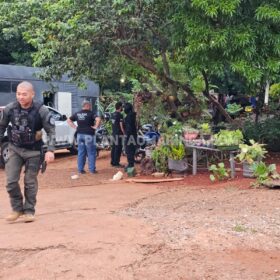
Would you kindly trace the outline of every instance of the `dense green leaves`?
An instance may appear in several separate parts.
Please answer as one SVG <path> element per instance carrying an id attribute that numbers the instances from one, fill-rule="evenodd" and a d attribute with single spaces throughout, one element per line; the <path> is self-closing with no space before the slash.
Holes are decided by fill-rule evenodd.
<path id="1" fill-rule="evenodd" d="M 99 81 L 124 74 L 128 75 L 136 71 L 138 75 L 144 77 L 150 72 L 164 81 L 170 83 L 172 79 L 182 83 L 189 84 L 191 80 L 203 71 L 207 74 L 209 81 L 213 76 L 224 77 L 225 72 L 238 73 L 248 85 L 262 85 L 267 80 L 274 80 L 280 72 L 280 4 L 278 0 L 243 0 L 172 0 L 168 1 L 152 0 L 104 0 L 100 1 L 68 0 L 31 0 L 27 1 L 16 0 L 12 1 L 0 1 L 0 25 L 3 37 L 12 39 L 22 34 L 27 42 L 37 50 L 33 57 L 35 66 L 46 66 L 49 74 L 58 76 L 67 71 L 75 79 L 86 77 Z M 143 67 L 146 72 L 138 71 L 139 67 Z"/>

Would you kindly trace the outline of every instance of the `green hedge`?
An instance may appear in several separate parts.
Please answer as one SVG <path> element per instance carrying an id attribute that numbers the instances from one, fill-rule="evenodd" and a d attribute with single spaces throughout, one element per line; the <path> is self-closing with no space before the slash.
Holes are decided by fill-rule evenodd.
<path id="1" fill-rule="evenodd" d="M 263 143 L 267 145 L 266 147 L 267 151 L 280 152 L 280 120 L 279 116 L 274 118 L 270 118 L 258 123 L 246 122 L 243 128 L 243 133 L 246 140 L 252 139 L 258 142 Z"/>

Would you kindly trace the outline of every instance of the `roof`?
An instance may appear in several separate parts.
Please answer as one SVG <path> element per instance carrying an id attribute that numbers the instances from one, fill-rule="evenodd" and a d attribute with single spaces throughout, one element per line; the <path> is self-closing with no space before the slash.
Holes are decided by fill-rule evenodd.
<path id="1" fill-rule="evenodd" d="M 42 70 L 42 68 L 28 67 L 27 66 L 9 65 L 0 64 L 0 80 L 15 81 L 21 81 L 40 82 L 47 83 L 38 77 L 38 75 Z M 80 92 L 85 96 L 92 95 L 94 92 L 94 96 L 98 96 L 99 94 L 99 85 L 89 80 L 86 80 L 87 89 L 80 89 Z M 69 87 L 75 86 L 73 87 L 77 88 L 77 87 L 73 82 L 69 81 L 69 77 L 67 75 L 63 75 L 60 80 L 54 80 L 50 83 L 58 84 L 56 83 L 64 83 L 64 90 L 69 90 Z"/>
<path id="2" fill-rule="evenodd" d="M 42 68 L 14 65 L 10 65 L 0 64 L 0 79 L 22 80 L 33 80 L 41 81 L 42 79 L 38 77 L 38 76 L 43 69 Z M 71 82 L 68 76 L 67 75 L 63 75 L 59 81 L 62 82 Z"/>
<path id="3" fill-rule="evenodd" d="M 13 79 L 20 80 L 42 80 L 37 77 L 36 76 L 36 72 L 37 74 L 41 72 L 40 68 L 36 68 L 23 66 L 7 65 L 0 64 L 0 79 L 6 78 L 4 79 L 10 79 L 15 80 Z"/>

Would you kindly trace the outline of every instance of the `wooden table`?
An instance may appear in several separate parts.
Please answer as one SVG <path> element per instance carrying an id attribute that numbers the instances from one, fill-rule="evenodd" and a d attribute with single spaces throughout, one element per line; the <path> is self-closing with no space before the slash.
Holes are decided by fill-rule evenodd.
<path id="1" fill-rule="evenodd" d="M 193 158 L 193 163 L 192 174 L 195 175 L 197 174 L 197 164 L 198 156 L 197 158 L 198 151 L 208 151 L 216 153 L 219 152 L 219 153 L 224 152 L 228 152 L 230 156 L 229 163 L 230 161 L 231 177 L 232 178 L 236 177 L 235 176 L 235 159 L 234 161 L 235 153 L 239 150 L 228 150 L 226 151 L 215 148 L 211 148 L 209 147 L 192 145 L 187 143 L 184 143 L 185 147 L 188 148 L 192 149 L 193 153 L 192 160 Z"/>

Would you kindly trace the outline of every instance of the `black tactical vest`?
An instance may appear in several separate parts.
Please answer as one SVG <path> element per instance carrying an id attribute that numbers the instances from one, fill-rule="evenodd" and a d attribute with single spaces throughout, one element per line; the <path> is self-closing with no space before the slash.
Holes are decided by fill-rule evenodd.
<path id="1" fill-rule="evenodd" d="M 8 133 L 9 141 L 16 146 L 28 149 L 35 150 L 40 150 L 42 145 L 42 140 L 36 141 L 35 138 L 36 131 L 40 131 L 42 128 L 42 122 L 41 118 L 39 114 L 39 109 L 41 108 L 42 104 L 35 102 L 34 101 L 32 105 L 29 109 L 25 109 L 21 108 L 19 103 L 15 102 L 9 112 L 10 125 L 8 129 Z"/>

